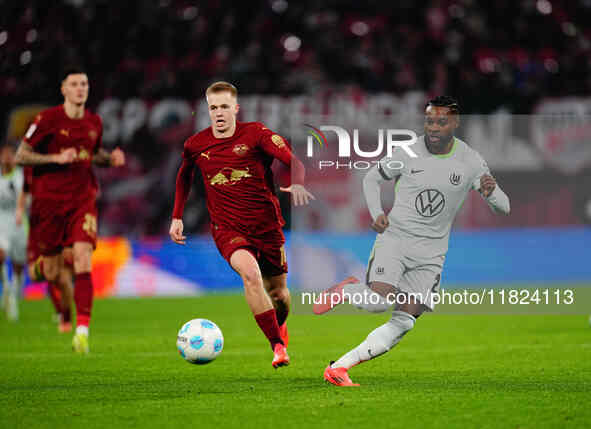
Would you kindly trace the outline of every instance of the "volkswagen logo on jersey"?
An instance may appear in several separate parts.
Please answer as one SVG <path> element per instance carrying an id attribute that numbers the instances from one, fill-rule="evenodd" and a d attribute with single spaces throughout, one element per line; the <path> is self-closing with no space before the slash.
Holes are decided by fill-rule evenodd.
<path id="1" fill-rule="evenodd" d="M 461 182 L 461 174 L 458 174 L 454 172 L 453 172 L 451 173 L 450 174 L 450 181 L 452 185 L 459 185 Z"/>
<path id="2" fill-rule="evenodd" d="M 426 217 L 433 217 L 437 215 L 442 212 L 445 206 L 445 199 L 442 193 L 437 190 L 433 189 L 427 189 L 418 194 L 415 201 L 415 206 L 417 211 L 421 216 Z"/>

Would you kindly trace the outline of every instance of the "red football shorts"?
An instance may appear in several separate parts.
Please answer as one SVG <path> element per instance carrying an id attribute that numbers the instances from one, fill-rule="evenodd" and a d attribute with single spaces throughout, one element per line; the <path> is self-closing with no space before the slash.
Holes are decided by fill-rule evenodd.
<path id="1" fill-rule="evenodd" d="M 71 246 L 76 242 L 87 242 L 96 247 L 97 233 L 97 211 L 95 198 L 73 202 L 34 198 L 31 209 L 30 230 L 30 236 L 34 243 L 30 242 L 29 259 L 35 252 L 39 255 L 50 256 L 60 253 L 63 247 Z"/>
<path id="2" fill-rule="evenodd" d="M 237 250 L 242 248 L 250 251 L 258 262 L 261 272 L 265 276 L 276 276 L 288 272 L 287 261 L 285 251 L 285 238 L 281 228 L 276 229 L 265 232 L 259 235 L 246 235 L 230 229 L 226 227 L 217 225 L 212 225 L 211 229 L 213 238 L 222 257 L 230 263 L 230 256 Z"/>

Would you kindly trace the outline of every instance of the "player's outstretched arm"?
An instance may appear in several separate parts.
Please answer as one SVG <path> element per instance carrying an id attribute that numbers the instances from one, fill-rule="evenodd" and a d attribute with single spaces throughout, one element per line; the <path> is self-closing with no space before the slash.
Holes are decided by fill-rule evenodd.
<path id="1" fill-rule="evenodd" d="M 119 167 L 125 165 L 125 154 L 121 149 L 117 148 L 110 152 L 100 147 L 97 153 L 93 157 L 92 162 L 96 165 L 102 167 Z"/>
<path id="2" fill-rule="evenodd" d="M 191 187 L 194 178 L 195 168 L 194 160 L 184 158 L 181 166 L 178 172 L 176 182 L 175 200 L 171 225 L 169 233 L 173 242 L 180 244 L 185 244 L 186 237 L 183 234 L 183 225 L 182 218 L 185 206 Z"/>
<path id="3" fill-rule="evenodd" d="M 480 187 L 479 192 L 494 212 L 501 213 L 507 215 L 510 213 L 510 203 L 509 198 L 498 185 L 495 178 L 489 174 L 483 174 L 480 178 Z"/>
<path id="4" fill-rule="evenodd" d="M 17 164 L 24 166 L 56 163 L 59 164 L 67 164 L 75 161 L 77 153 L 75 148 L 69 148 L 58 154 L 42 154 L 34 151 L 32 147 L 27 143 L 22 141 L 18 149 L 16 155 L 16 160 Z"/>
<path id="5" fill-rule="evenodd" d="M 363 191 L 369 211 L 373 221 L 371 228 L 377 232 L 380 233 L 384 232 L 389 225 L 388 219 L 383 210 L 381 202 L 381 193 L 380 184 L 385 180 L 379 171 L 378 166 L 374 166 L 365 176 L 363 182 Z"/>
<path id="6" fill-rule="evenodd" d="M 310 204 L 310 200 L 315 200 L 315 198 L 304 186 L 305 168 L 303 164 L 293 153 L 288 145 L 282 137 L 265 128 L 261 125 L 261 141 L 260 145 L 263 151 L 279 160 L 288 167 L 292 181 L 292 185 L 288 187 L 280 187 L 281 192 L 290 192 L 295 206 Z"/>

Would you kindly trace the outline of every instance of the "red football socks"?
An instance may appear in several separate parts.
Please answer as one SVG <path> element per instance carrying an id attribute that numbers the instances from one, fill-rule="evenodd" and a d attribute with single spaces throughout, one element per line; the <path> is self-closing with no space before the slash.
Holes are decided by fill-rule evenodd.
<path id="1" fill-rule="evenodd" d="M 77 326 L 86 326 L 88 327 L 90 319 L 93 297 L 93 287 L 90 273 L 81 273 L 75 275 L 75 284 L 74 297 L 77 313 Z"/>
<path id="2" fill-rule="evenodd" d="M 280 337 L 280 332 L 275 309 L 272 309 L 256 315 L 255 314 L 255 319 L 259 327 L 263 332 L 269 341 L 271 346 L 271 349 L 274 350 L 275 345 L 279 343 L 284 344 Z"/>

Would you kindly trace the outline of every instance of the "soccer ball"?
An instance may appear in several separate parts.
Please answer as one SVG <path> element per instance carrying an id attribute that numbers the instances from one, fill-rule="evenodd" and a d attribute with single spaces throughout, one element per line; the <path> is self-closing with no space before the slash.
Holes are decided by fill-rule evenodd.
<path id="1" fill-rule="evenodd" d="M 180 354 L 187 362 L 195 364 L 205 364 L 211 362 L 222 352 L 224 341 L 223 334 L 217 325 L 209 320 L 205 319 L 194 319 L 185 323 L 178 332 L 176 345 Z"/>

